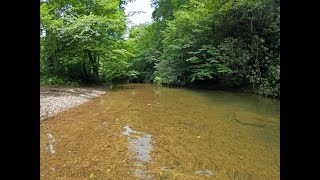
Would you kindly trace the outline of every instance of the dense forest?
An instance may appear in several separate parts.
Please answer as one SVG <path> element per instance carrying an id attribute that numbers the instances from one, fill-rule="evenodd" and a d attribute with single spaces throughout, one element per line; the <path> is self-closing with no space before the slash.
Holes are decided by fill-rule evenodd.
<path id="1" fill-rule="evenodd" d="M 138 25 L 129 29 L 127 23 L 128 19 L 124 11 L 124 5 L 134 0 L 42 0 L 40 4 L 40 48 L 40 64 L 41 84 L 69 85 L 117 82 L 128 82 L 153 83 L 171 86 L 198 87 L 205 88 L 213 87 L 235 89 L 245 88 L 263 96 L 280 97 L 280 0 L 274 0 L 150 0 L 151 5 L 155 8 L 152 17 L 153 23 Z"/>

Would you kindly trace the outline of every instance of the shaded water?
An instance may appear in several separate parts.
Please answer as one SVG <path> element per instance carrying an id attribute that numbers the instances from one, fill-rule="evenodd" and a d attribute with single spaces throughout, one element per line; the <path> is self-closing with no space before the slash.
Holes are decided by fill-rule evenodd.
<path id="1" fill-rule="evenodd" d="M 55 179 L 63 177 L 70 177 L 78 179 L 84 179 L 94 172 L 97 179 L 280 179 L 280 107 L 278 101 L 263 98 L 243 93 L 234 93 L 219 91 L 191 90 L 180 88 L 166 88 L 153 85 L 131 84 L 113 89 L 103 96 L 79 107 L 59 114 L 54 120 L 41 123 L 41 149 L 41 176 L 45 179 Z M 60 135 L 65 137 L 55 144 L 56 156 L 52 156 L 45 150 L 46 134 L 52 132 L 57 140 Z M 64 167 L 63 163 L 66 167 L 54 172 L 49 170 L 50 167 Z M 73 152 L 78 155 L 70 155 L 67 150 Z M 83 162 L 72 163 L 75 159 Z M 74 169 L 71 174 L 69 168 Z"/>

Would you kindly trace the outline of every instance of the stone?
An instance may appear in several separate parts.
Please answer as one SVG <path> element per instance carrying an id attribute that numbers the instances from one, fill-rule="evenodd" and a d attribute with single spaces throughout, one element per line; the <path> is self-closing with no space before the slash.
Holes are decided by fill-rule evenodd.
<path id="1" fill-rule="evenodd" d="M 91 173 L 90 175 L 90 179 L 93 179 L 94 177 L 94 173 Z"/>
<path id="2" fill-rule="evenodd" d="M 214 175 L 211 171 L 204 169 L 199 170 L 195 171 L 195 174 L 199 175 L 204 176 L 210 177 Z"/>

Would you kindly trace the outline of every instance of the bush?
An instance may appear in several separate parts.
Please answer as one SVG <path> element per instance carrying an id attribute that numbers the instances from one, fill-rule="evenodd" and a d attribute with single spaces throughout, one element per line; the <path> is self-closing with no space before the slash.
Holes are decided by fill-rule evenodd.
<path id="1" fill-rule="evenodd" d="M 40 80 L 40 85 L 43 86 L 47 85 L 54 86 L 76 86 L 74 87 L 80 86 L 80 83 L 75 81 L 70 81 L 66 79 L 56 76 L 41 75 Z"/>

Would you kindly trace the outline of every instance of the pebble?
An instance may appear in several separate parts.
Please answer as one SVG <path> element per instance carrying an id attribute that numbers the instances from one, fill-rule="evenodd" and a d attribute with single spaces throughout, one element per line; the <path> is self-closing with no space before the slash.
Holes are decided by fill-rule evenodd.
<path id="1" fill-rule="evenodd" d="M 90 178 L 91 179 L 95 178 L 94 177 L 94 173 L 91 173 Z"/>

